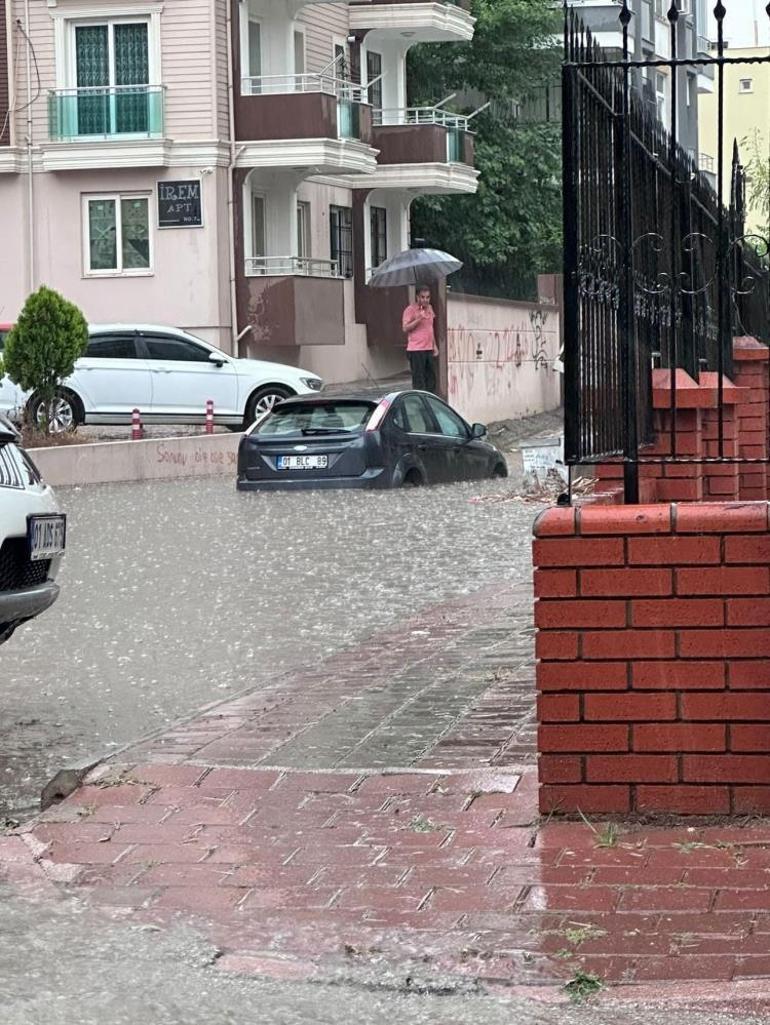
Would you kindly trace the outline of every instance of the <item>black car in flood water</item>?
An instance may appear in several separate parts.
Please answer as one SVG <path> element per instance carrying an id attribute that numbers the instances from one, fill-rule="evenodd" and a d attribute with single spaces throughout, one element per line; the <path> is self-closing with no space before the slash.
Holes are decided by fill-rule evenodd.
<path id="1" fill-rule="evenodd" d="M 480 424 L 470 425 L 450 407 L 434 395 L 416 391 L 390 393 L 378 399 L 364 396 L 300 396 L 280 402 L 246 432 L 239 445 L 237 479 L 238 490 L 326 488 L 385 488 L 473 480 L 507 476 L 506 460 L 500 451 L 484 439 L 486 428 Z"/>

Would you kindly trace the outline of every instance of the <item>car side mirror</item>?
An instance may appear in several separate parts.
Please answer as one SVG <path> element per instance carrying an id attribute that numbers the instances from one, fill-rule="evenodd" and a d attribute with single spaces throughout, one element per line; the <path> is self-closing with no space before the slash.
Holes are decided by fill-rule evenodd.
<path id="1" fill-rule="evenodd" d="M 220 353 L 215 352 L 211 352 L 209 356 L 209 362 L 215 364 L 216 366 L 221 368 L 224 364 L 224 360 Z"/>
<path id="2" fill-rule="evenodd" d="M 477 439 L 484 438 L 487 434 L 487 427 L 480 423 L 474 423 L 471 429 L 472 438 Z"/>

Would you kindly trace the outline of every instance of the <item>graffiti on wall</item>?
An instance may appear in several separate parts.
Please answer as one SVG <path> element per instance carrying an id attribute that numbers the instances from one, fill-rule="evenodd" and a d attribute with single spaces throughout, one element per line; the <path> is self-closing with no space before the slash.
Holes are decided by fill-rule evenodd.
<path id="1" fill-rule="evenodd" d="M 532 363 L 535 370 L 547 370 L 556 356 L 556 351 L 549 353 L 549 341 L 555 342 L 554 336 L 547 333 L 546 327 L 549 317 L 549 310 L 536 309 L 529 311 L 530 331 L 525 331 L 511 327 L 499 329 L 491 328 L 467 328 L 463 325 L 448 328 L 448 362 L 465 362 L 472 351 L 477 361 L 491 363 L 501 370 L 508 363 L 520 368 L 526 363 Z"/>
<path id="2" fill-rule="evenodd" d="M 559 319 L 557 311 L 526 305 L 513 310 L 501 309 L 480 310 L 474 318 L 477 323 L 469 327 L 461 321 L 447 330 L 447 347 L 449 398 L 469 415 L 475 410 L 482 419 L 494 419 L 497 411 L 502 415 L 520 415 L 557 406 L 559 399 L 559 380 L 553 369 L 559 347 Z M 501 314 L 510 320 L 506 327 L 495 327 L 495 321 Z M 489 327 L 482 324 L 487 315 Z"/>
<path id="3" fill-rule="evenodd" d="M 530 311 L 530 320 L 533 332 L 531 346 L 532 357 L 536 370 L 545 370 L 550 362 L 547 351 L 547 340 L 545 332 L 545 326 L 548 319 L 548 311 L 538 309 Z"/>

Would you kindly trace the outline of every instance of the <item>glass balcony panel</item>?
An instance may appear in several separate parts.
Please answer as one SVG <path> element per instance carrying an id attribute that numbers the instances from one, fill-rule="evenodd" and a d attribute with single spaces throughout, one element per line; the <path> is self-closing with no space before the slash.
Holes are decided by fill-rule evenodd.
<path id="1" fill-rule="evenodd" d="M 164 125 L 164 90 L 162 86 L 122 86 L 118 87 L 96 87 L 49 92 L 49 138 L 54 141 L 91 137 L 107 138 L 115 136 L 138 136 L 150 138 L 162 137 Z"/>

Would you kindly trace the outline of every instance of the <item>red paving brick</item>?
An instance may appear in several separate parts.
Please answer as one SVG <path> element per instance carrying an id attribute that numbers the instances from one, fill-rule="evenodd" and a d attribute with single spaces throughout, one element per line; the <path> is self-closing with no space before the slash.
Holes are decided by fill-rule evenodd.
<path id="1" fill-rule="evenodd" d="M 395 963 L 418 955 L 438 969 L 509 985 L 560 985 L 577 965 L 613 983 L 756 979 L 770 976 L 770 826 L 623 826 L 617 838 L 608 840 L 603 823 L 553 822 L 537 826 L 533 772 L 489 775 L 482 796 L 474 773 L 368 775 L 195 767 L 174 766 L 163 784 L 164 766 L 127 767 L 123 775 L 143 784 L 89 785 L 28 827 L 24 837 L 0 838 L 0 866 L 51 865 L 58 889 L 79 895 L 106 911 L 162 923 L 182 914 L 219 944 L 225 969 L 273 973 L 272 964 L 287 965 L 287 977 L 325 976 L 358 949 L 380 950 Z M 523 825 L 503 826 L 507 816 Z"/>
<path id="2" fill-rule="evenodd" d="M 72 895 L 132 923 L 189 920 L 220 948 L 220 968 L 287 979 L 329 978 L 373 953 L 393 966 L 418 959 L 424 969 L 511 986 L 561 986 L 579 967 L 615 984 L 683 983 L 699 995 L 707 984 L 770 978 L 770 823 L 638 826 L 616 817 L 617 837 L 604 824 L 538 819 L 536 774 L 531 770 L 532 723 L 512 737 L 510 707 L 530 684 L 526 669 L 512 681 L 495 680 L 481 700 L 417 763 L 428 771 L 362 772 L 246 768 L 246 761 L 266 755 L 303 724 L 301 699 L 306 696 L 306 714 L 318 717 L 399 666 L 410 643 L 437 652 L 468 611 L 462 604 L 435 623 L 429 642 L 404 639 L 397 631 L 366 661 L 356 652 L 337 658 L 338 674 L 305 671 L 267 695 L 245 695 L 132 750 L 134 759 L 97 778 L 13 836 L 0 836 L 0 879 Z"/>

